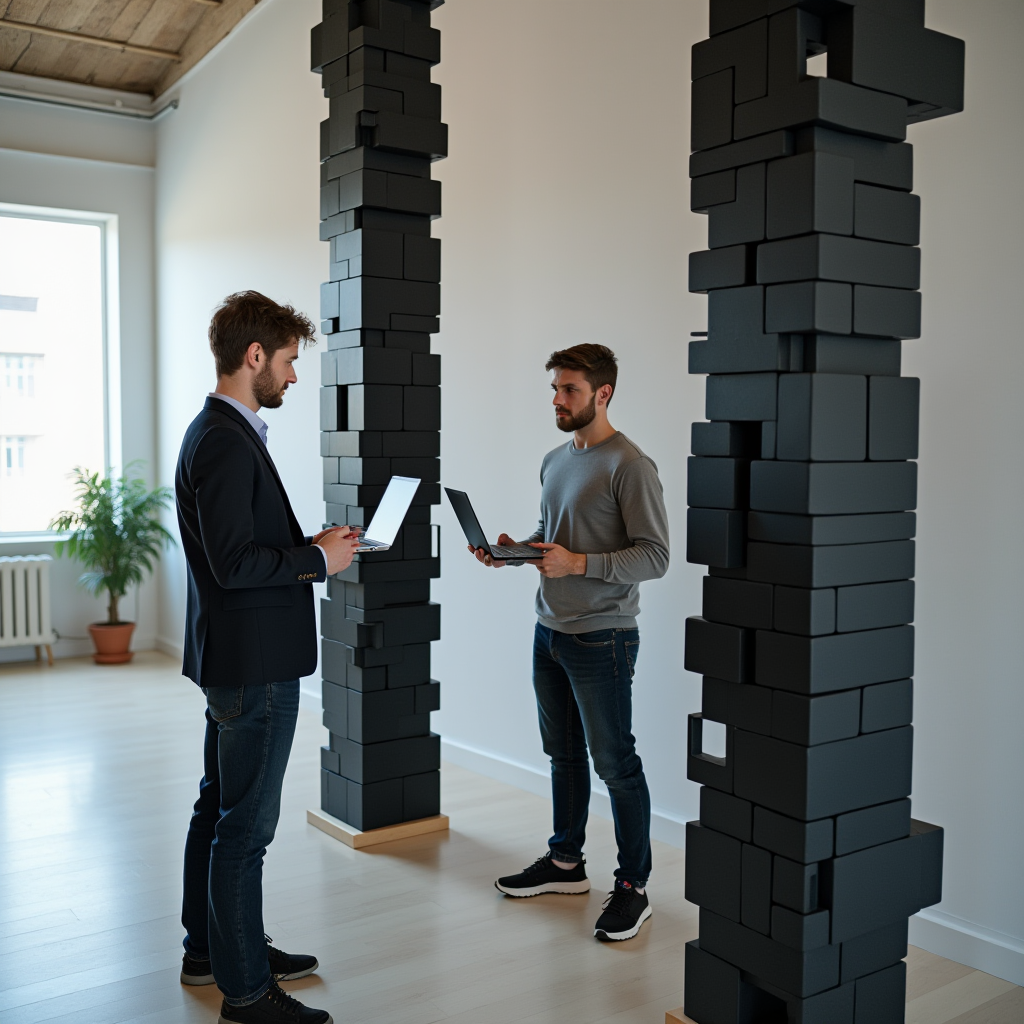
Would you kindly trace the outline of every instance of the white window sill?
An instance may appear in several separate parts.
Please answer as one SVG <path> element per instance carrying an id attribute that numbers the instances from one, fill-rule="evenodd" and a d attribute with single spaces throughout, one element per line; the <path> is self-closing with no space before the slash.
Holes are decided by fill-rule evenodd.
<path id="1" fill-rule="evenodd" d="M 60 539 L 60 534 L 54 531 L 42 531 L 30 533 L 0 533 L 0 550 L 9 546 L 23 546 L 29 544 L 49 545 Z"/>

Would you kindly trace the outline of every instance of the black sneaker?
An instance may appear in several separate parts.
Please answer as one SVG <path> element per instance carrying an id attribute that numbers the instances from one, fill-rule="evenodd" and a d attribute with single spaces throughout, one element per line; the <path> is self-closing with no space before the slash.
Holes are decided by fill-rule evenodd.
<path id="1" fill-rule="evenodd" d="M 188 985 L 199 986 L 213 984 L 215 980 L 211 968 L 210 959 L 202 960 L 194 958 L 186 952 L 183 956 L 180 977 L 180 983 Z"/>
<path id="2" fill-rule="evenodd" d="M 651 916 L 652 912 L 647 895 L 638 893 L 629 882 L 617 880 L 604 905 L 604 909 L 595 926 L 595 937 L 603 941 L 619 941 L 632 938 L 638 933 L 643 923 Z"/>
<path id="3" fill-rule="evenodd" d="M 319 965 L 316 956 L 288 954 L 276 948 L 271 945 L 272 940 L 269 936 L 265 936 L 268 946 L 268 955 L 271 972 L 275 981 L 293 981 L 307 976 L 316 971 Z"/>
<path id="4" fill-rule="evenodd" d="M 552 863 L 551 853 L 549 852 L 518 874 L 499 878 L 495 883 L 496 888 L 507 895 L 515 897 L 529 897 L 545 893 L 582 894 L 590 890 L 591 885 L 585 871 L 585 861 L 581 862 L 571 869 L 563 869 Z"/>
<path id="5" fill-rule="evenodd" d="M 333 1019 L 327 1011 L 307 1007 L 286 993 L 272 979 L 270 988 L 258 1001 L 241 1007 L 231 1006 L 223 1002 L 217 1024 L 333 1024 Z"/>

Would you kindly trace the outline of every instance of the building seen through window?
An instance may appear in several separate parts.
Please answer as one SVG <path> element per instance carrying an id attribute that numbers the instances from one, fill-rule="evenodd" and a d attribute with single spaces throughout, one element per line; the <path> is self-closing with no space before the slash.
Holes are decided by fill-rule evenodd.
<path id="1" fill-rule="evenodd" d="M 0 215 L 0 533 L 45 531 L 55 514 L 72 505 L 74 497 L 70 474 L 76 465 L 101 472 L 106 468 L 102 229 L 98 224 Z"/>

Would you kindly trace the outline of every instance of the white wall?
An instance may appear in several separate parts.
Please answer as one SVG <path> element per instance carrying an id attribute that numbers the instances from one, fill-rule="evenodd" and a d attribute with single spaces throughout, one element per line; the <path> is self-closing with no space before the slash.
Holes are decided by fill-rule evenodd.
<path id="1" fill-rule="evenodd" d="M 212 310 L 228 293 L 254 288 L 309 314 L 316 322 L 319 314 L 319 283 L 327 275 L 327 245 L 319 242 L 319 121 L 328 116 L 318 77 L 309 72 L 309 29 L 320 20 L 319 0 L 261 2 L 215 54 L 167 94 L 181 97 L 181 108 L 158 123 L 156 195 L 158 286 L 159 461 L 162 480 L 171 485 L 181 438 L 215 384 L 214 364 L 206 336 Z M 282 409 L 264 414 L 269 424 L 269 445 L 300 522 L 310 532 L 320 528 L 324 517 L 319 449 L 319 348 L 302 353 L 296 368 L 300 383 L 290 389 Z M 185 602 L 185 571 L 180 549 L 167 559 L 162 576 L 161 648 L 176 652 L 181 649 Z"/>
<path id="2" fill-rule="evenodd" d="M 686 335 L 706 325 L 705 300 L 685 293 L 686 253 L 705 246 L 705 222 L 687 207 L 688 48 L 707 31 L 704 5 L 673 0 L 521 0 L 448 3 L 434 15 L 443 32 L 445 117 L 451 126 L 451 156 L 436 168 L 445 183 L 443 321 L 437 348 L 444 356 L 444 481 L 469 487 L 488 531 L 529 529 L 537 512 L 537 469 L 543 453 L 564 439 L 552 428 L 544 360 L 552 349 L 583 340 L 606 342 L 619 353 L 623 370 L 612 419 L 658 461 L 669 502 L 675 559 L 667 578 L 643 587 L 642 650 L 636 684 L 636 732 L 656 805 L 655 834 L 681 842 L 679 823 L 696 814 L 696 787 L 684 780 L 684 716 L 699 706 L 699 681 L 682 670 L 682 623 L 700 608 L 700 568 L 684 563 L 685 460 L 690 420 L 702 418 L 702 381 L 685 375 Z M 1021 360 L 1021 126 L 1024 11 L 1015 0 L 930 0 L 929 24 L 968 41 L 968 110 L 965 114 L 912 128 L 924 214 L 925 338 L 906 346 L 906 371 L 924 378 L 919 565 L 916 814 L 947 826 L 946 900 L 914 925 L 915 942 L 1024 983 L 1024 894 L 1016 876 L 1021 845 L 1020 640 L 1019 445 Z M 212 305 L 234 288 L 255 287 L 314 312 L 327 258 L 316 238 L 317 126 L 326 106 L 306 65 L 308 30 L 320 15 L 316 0 L 267 0 L 181 88 L 182 108 L 158 128 L 157 230 L 160 274 L 160 465 L 169 481 L 181 435 L 213 379 L 204 333 Z M 434 717 L 449 756 L 543 793 L 547 788 L 528 675 L 534 570 L 488 572 L 469 561 L 448 508 L 437 513 L 444 528 L 444 576 L 434 591 L 443 604 L 444 639 L 435 646 L 435 674 L 444 682 L 444 709 Z M 316 357 L 309 358 L 283 410 L 270 414 L 272 447 L 302 521 L 312 527 L 322 516 L 315 407 Z M 168 648 L 180 643 L 183 571 L 177 560 L 165 575 L 161 634 Z"/>
<path id="3" fill-rule="evenodd" d="M 113 400 L 120 405 L 120 419 L 124 425 L 121 448 L 124 463 L 137 459 L 147 463 L 142 474 L 152 481 L 155 468 L 153 275 L 153 168 L 60 155 L 65 140 L 73 153 L 85 129 L 80 125 L 65 135 L 38 127 L 38 138 L 53 151 L 46 154 L 0 148 L 0 202 L 118 215 L 121 391 Z M 65 559 L 53 566 L 53 611 L 55 628 L 62 638 L 54 652 L 59 656 L 79 655 L 93 650 L 85 628 L 88 623 L 106 619 L 106 601 L 83 592 L 76 583 L 82 567 Z M 125 601 L 123 612 L 138 623 L 133 645 L 135 650 L 152 649 L 157 631 L 157 593 L 152 580 Z M 26 543 L 0 543 L 2 554 L 54 551 L 50 542 L 35 541 Z M 0 660 L 23 658 L 32 653 L 30 649 L 0 650 Z M 0 106 L 0 139 L 7 141 L 5 111 Z M 85 114 L 89 125 L 103 115 Z"/>

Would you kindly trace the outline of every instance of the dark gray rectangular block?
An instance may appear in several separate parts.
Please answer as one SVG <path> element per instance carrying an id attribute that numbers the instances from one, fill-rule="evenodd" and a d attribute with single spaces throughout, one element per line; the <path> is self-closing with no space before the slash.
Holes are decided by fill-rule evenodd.
<path id="1" fill-rule="evenodd" d="M 707 378 L 706 385 L 705 415 L 708 420 L 750 421 L 775 420 L 777 404 L 776 400 L 778 373 L 752 373 L 747 374 L 712 375 Z"/>
<path id="2" fill-rule="evenodd" d="M 767 287 L 765 302 L 765 330 L 772 333 L 805 333 L 822 332 L 830 334 L 850 334 L 853 322 L 853 292 L 850 284 L 824 281 L 801 281 L 793 283 L 775 284 Z"/>
<path id="3" fill-rule="evenodd" d="M 686 561 L 694 563 L 722 567 L 740 567 L 745 563 L 745 523 L 746 513 L 741 510 L 730 510 L 699 508 L 688 508 L 687 515 Z"/>
<path id="4" fill-rule="evenodd" d="M 817 233 L 763 243 L 757 249 L 757 283 L 768 284 L 809 280 L 820 280 L 872 285 L 901 289 L 917 289 L 920 285 L 920 248 L 839 235 Z"/>
<path id="5" fill-rule="evenodd" d="M 780 856 L 775 856 L 773 868 L 773 886 L 772 897 L 774 902 L 802 914 L 815 912 L 819 907 L 819 891 L 820 865 L 816 863 L 799 863 Z"/>
<path id="6" fill-rule="evenodd" d="M 357 667 L 355 673 L 349 657 L 350 648 L 340 642 L 325 638 L 321 639 L 321 673 L 325 679 L 338 685 L 359 688 L 366 691 L 386 688 L 386 669 L 382 666 L 368 669 Z"/>
<path id="7" fill-rule="evenodd" d="M 433 711 L 440 709 L 440 684 L 432 680 L 428 683 L 419 684 L 413 687 L 415 702 L 415 714 L 428 714 Z"/>
<path id="8" fill-rule="evenodd" d="M 816 697 L 810 697 L 779 690 L 773 691 L 772 714 L 772 735 L 780 739 L 807 746 L 833 742 L 858 735 L 860 730 L 860 690 L 855 689 Z"/>
<path id="9" fill-rule="evenodd" d="M 755 243 L 764 240 L 765 220 L 765 164 L 752 164 L 736 170 L 736 199 L 732 202 L 713 206 L 708 209 L 708 245 L 711 250 L 744 243 Z"/>
<path id="10" fill-rule="evenodd" d="M 867 378 L 858 375 L 818 373 L 790 373 L 780 377 L 778 384 L 778 408 L 776 454 L 777 459 L 796 461 L 859 461 L 864 460 L 867 446 L 868 398 Z"/>
<path id="11" fill-rule="evenodd" d="M 689 253 L 688 291 L 695 293 L 706 293 L 711 290 L 725 288 L 738 287 L 754 283 L 753 263 L 747 245 L 736 245 L 728 247 L 704 250 Z"/>
<path id="12" fill-rule="evenodd" d="M 911 838 L 918 846 L 918 857 L 920 868 L 918 903 L 922 908 L 931 906 L 941 901 L 942 895 L 942 871 L 944 847 L 944 831 L 941 827 L 915 819 L 911 819 Z"/>
<path id="13" fill-rule="evenodd" d="M 850 158 L 854 161 L 854 177 L 857 182 L 864 182 L 909 192 L 913 186 L 913 146 L 904 142 L 888 142 L 821 127 L 802 128 L 794 134 L 794 153 L 823 152 Z"/>
<path id="14" fill-rule="evenodd" d="M 381 432 L 381 454 L 386 457 L 394 458 L 413 457 L 436 457 L 440 455 L 440 434 L 436 431 L 394 431 L 396 432 Z"/>
<path id="15" fill-rule="evenodd" d="M 735 102 L 741 102 L 765 95 L 767 88 L 767 21 L 759 20 L 732 31 L 695 43 L 691 50 L 691 79 L 696 80 L 728 68 L 735 69 Z"/>
<path id="16" fill-rule="evenodd" d="M 708 294 L 708 341 L 722 342 L 762 337 L 764 318 L 764 287 L 757 285 L 731 289 L 716 289 Z"/>
<path id="17" fill-rule="evenodd" d="M 321 432 L 321 455 L 327 457 L 379 457 L 383 455 L 381 432 L 369 431 L 333 431 L 329 432 Z"/>
<path id="18" fill-rule="evenodd" d="M 358 743 L 367 744 L 430 734 L 429 714 L 416 714 L 414 688 L 407 688 L 363 693 L 353 690 L 348 691 L 348 738 Z"/>
<path id="19" fill-rule="evenodd" d="M 901 369 L 901 342 L 892 340 L 864 338 L 853 336 L 818 334 L 802 338 L 798 353 L 791 360 L 791 370 L 802 370 L 806 372 L 899 376 Z"/>
<path id="20" fill-rule="evenodd" d="M 840 815 L 835 820 L 835 854 L 840 856 L 907 837 L 911 831 L 911 804 L 909 799 L 903 799 Z"/>
<path id="21" fill-rule="evenodd" d="M 686 618 L 684 665 L 686 670 L 735 682 L 747 682 L 750 675 L 753 633 L 733 626 L 709 622 L 700 617 L 693 616 Z"/>
<path id="22" fill-rule="evenodd" d="M 427 602 L 373 609 L 346 608 L 346 616 L 355 621 L 380 624 L 383 632 L 384 646 L 397 646 L 403 644 L 418 644 L 440 639 L 440 604 Z"/>
<path id="23" fill-rule="evenodd" d="M 908 796 L 911 790 L 912 728 L 905 727 L 812 747 L 804 747 L 773 738 L 736 730 L 733 737 L 735 795 L 794 818 L 809 821 Z"/>
<path id="24" fill-rule="evenodd" d="M 685 980 L 684 1013 L 693 1020 L 722 1022 L 720 1024 L 749 1024 L 754 1021 L 771 1019 L 772 1015 L 785 1014 L 785 1003 L 741 979 L 741 971 L 732 964 L 701 949 L 698 939 L 685 943 Z"/>
<path id="25" fill-rule="evenodd" d="M 686 823 L 686 845 L 687 867 L 685 878 L 684 896 L 687 901 L 709 909 L 734 921 L 740 921 L 741 900 L 741 843 L 735 838 L 715 831 L 695 821 Z"/>
<path id="26" fill-rule="evenodd" d="M 347 388 L 347 400 L 348 410 L 347 425 L 342 425 L 338 429 L 359 430 L 402 430 L 402 409 L 403 387 L 398 385 L 354 385 Z"/>
<path id="27" fill-rule="evenodd" d="M 889 288 L 858 284 L 854 288 L 853 332 L 862 335 L 869 335 L 906 340 L 921 337 L 921 292 L 895 288 Z"/>
<path id="28" fill-rule="evenodd" d="M 904 512 L 858 515 L 836 515 L 814 516 L 761 512 L 748 513 L 748 533 L 752 540 L 789 544 L 826 545 L 859 544 L 912 538 L 916 531 L 916 512 Z"/>
<path id="29" fill-rule="evenodd" d="M 741 887 L 741 922 L 746 926 L 767 936 L 771 932 L 772 876 L 772 856 L 768 851 L 749 844 L 743 844 L 741 863 L 742 870 Z"/>
<path id="30" fill-rule="evenodd" d="M 756 454 L 756 437 L 757 429 L 754 424 L 722 421 L 694 422 L 691 428 L 691 453 L 696 456 L 739 458 L 749 458 Z"/>
<path id="31" fill-rule="evenodd" d="M 772 731 L 772 691 L 749 683 L 737 683 L 704 675 L 702 683 L 702 718 L 767 735 Z"/>
<path id="32" fill-rule="evenodd" d="M 417 580 L 392 583 L 361 584 L 355 583 L 341 583 L 345 605 L 361 609 L 383 608 L 392 605 L 401 605 L 419 602 L 428 602 L 430 598 L 430 585 L 428 580 Z M 336 596 L 332 587 L 328 592 L 333 600 Z"/>
<path id="33" fill-rule="evenodd" d="M 865 544 L 812 546 L 750 542 L 747 553 L 748 579 L 805 588 L 840 587 L 898 579 L 903 580 L 913 577 L 915 569 L 915 543 L 912 539 Z M 862 629 L 875 628 L 866 624 Z"/>
<path id="34" fill-rule="evenodd" d="M 817 948 L 828 944 L 829 930 L 829 913 L 825 909 L 808 914 L 799 914 L 787 908 L 776 905 L 771 909 L 771 935 L 772 939 L 794 949 L 803 951 Z"/>
<path id="35" fill-rule="evenodd" d="M 718 147 L 708 151 L 692 153 L 689 159 L 689 173 L 691 178 L 695 178 L 729 169 L 779 158 L 790 155 L 793 151 L 793 141 L 791 132 L 778 131 Z"/>
<path id="36" fill-rule="evenodd" d="M 779 988 L 803 998 L 822 992 L 838 984 L 839 970 L 839 947 L 827 946 L 804 952 L 794 950 L 755 931 L 702 908 L 700 913 L 699 924 L 701 947 L 714 955 L 726 958 L 741 969 L 759 977 L 770 978 Z"/>
<path id="37" fill-rule="evenodd" d="M 386 780 L 436 770 L 440 767 L 440 739 L 435 733 L 426 736 L 414 737 L 363 745 L 350 740 L 332 736 L 332 747 L 338 751 L 341 761 L 341 772 L 346 778 L 361 784 Z"/>
<path id="38" fill-rule="evenodd" d="M 769 584 L 704 576 L 702 616 L 709 621 L 754 629 L 772 629 L 773 611 L 773 589 Z"/>
<path id="39" fill-rule="evenodd" d="M 748 802 L 713 788 L 705 786 L 700 788 L 700 823 L 708 828 L 746 842 L 751 841 L 752 815 L 752 805 Z"/>
<path id="40" fill-rule="evenodd" d="M 340 760 L 336 752 L 332 751 L 329 746 L 321 746 L 321 768 L 338 774 L 340 767 Z"/>
<path id="41" fill-rule="evenodd" d="M 861 733 L 873 733 L 909 725 L 913 718 L 913 687 L 912 680 L 908 678 L 866 687 L 862 692 L 862 710 Z"/>
<path id="42" fill-rule="evenodd" d="M 768 96 L 737 105 L 735 110 L 733 136 L 737 141 L 777 130 L 817 125 L 895 142 L 906 139 L 906 103 L 901 98 L 867 90 L 830 78 L 808 77 L 790 86 L 770 89 Z"/>
<path id="43" fill-rule="evenodd" d="M 807 637 L 762 631 L 756 633 L 755 681 L 759 684 L 805 694 L 818 694 L 910 677 L 913 673 L 914 626 L 904 625 L 882 629 L 815 637 Z"/>
<path id="44" fill-rule="evenodd" d="M 325 768 L 321 768 L 321 806 L 324 811 L 342 821 L 348 821 L 347 788 L 347 781 L 338 774 Z"/>
<path id="45" fill-rule="evenodd" d="M 919 849 L 911 838 L 903 839 L 840 856 L 821 864 L 820 897 L 822 904 L 831 910 L 831 941 L 835 944 L 875 930 L 916 913 L 918 909 L 920 863 Z"/>
<path id="46" fill-rule="evenodd" d="M 802 864 L 812 864 L 831 857 L 833 852 L 833 822 L 831 817 L 808 822 L 797 820 L 777 813 L 762 807 L 754 807 L 753 841 L 759 846 L 778 854 L 787 859 Z"/>
<path id="47" fill-rule="evenodd" d="M 408 384 L 412 382 L 412 365 L 410 353 L 399 349 L 373 348 L 348 348 L 336 350 L 335 357 L 339 384 Z"/>
<path id="48" fill-rule="evenodd" d="M 403 388 L 403 413 L 404 429 L 414 431 L 431 431 L 440 430 L 441 425 L 440 416 L 440 388 L 427 386 L 411 386 Z"/>
<path id="49" fill-rule="evenodd" d="M 776 586 L 774 597 L 774 629 L 781 632 L 798 634 L 804 636 L 819 636 L 835 632 L 835 591 L 831 589 L 811 589 Z M 758 545 L 759 549 L 774 546 Z"/>
<path id="50" fill-rule="evenodd" d="M 347 778 L 347 815 L 344 820 L 361 831 L 365 831 L 398 823 L 403 820 L 402 787 L 402 779 L 390 779 L 374 783 L 360 784 Z"/>
<path id="51" fill-rule="evenodd" d="M 904 1024 L 906 1008 L 906 976 L 907 966 L 905 962 L 901 961 L 872 975 L 856 979 L 856 984 L 854 1024 Z"/>
<path id="52" fill-rule="evenodd" d="M 764 335 L 758 334 L 743 338 L 694 340 L 688 344 L 688 372 L 692 374 L 725 374 L 767 371 L 787 371 L 790 367 L 792 343 L 789 335 Z M 719 292 L 710 292 L 708 296 L 713 296 Z"/>
<path id="53" fill-rule="evenodd" d="M 687 460 L 687 503 L 691 507 L 726 509 L 745 509 L 747 505 L 749 482 L 749 464 L 748 460 L 690 456 Z"/>
<path id="54" fill-rule="evenodd" d="M 841 944 L 841 981 L 845 983 L 875 972 L 899 961 L 907 955 L 908 929 L 908 919 L 902 919 L 875 931 L 846 941 Z"/>
<path id="55" fill-rule="evenodd" d="M 810 463 L 778 461 L 752 461 L 750 501 L 751 508 L 756 511 L 792 513 L 802 515 L 843 515 L 906 511 L 917 507 L 917 464 L 912 462 L 842 463 Z"/>
<path id="56" fill-rule="evenodd" d="M 692 152 L 709 149 L 729 143 L 732 139 L 733 101 L 733 70 L 728 68 L 694 81 L 691 87 L 691 132 L 690 147 Z"/>
<path id="57" fill-rule="evenodd" d="M 735 169 L 729 169 L 697 177 L 691 179 L 691 212 L 705 213 L 711 206 L 735 201 L 736 195 L 736 176 Z"/>
<path id="58" fill-rule="evenodd" d="M 761 426 L 761 459 L 774 459 L 776 455 L 777 430 L 775 421 L 764 421 Z"/>
<path id="59" fill-rule="evenodd" d="M 920 382 L 919 378 L 877 376 L 868 378 L 868 458 L 872 460 L 895 460 L 916 459 L 918 455 L 918 438 L 920 395 Z"/>
<path id="60" fill-rule="evenodd" d="M 841 587 L 837 592 L 836 615 L 836 630 L 841 633 L 881 628 L 914 622 L 914 580 L 906 579 L 891 582 L 869 584 L 861 586 Z M 914 544 L 910 541 L 897 542 L 897 544 Z"/>
<path id="61" fill-rule="evenodd" d="M 341 735 L 348 735 L 347 721 L 348 701 L 349 690 L 344 686 L 325 679 L 322 682 L 322 703 L 324 710 L 342 718 L 345 723 L 340 730 L 336 730 Z"/>
<path id="62" fill-rule="evenodd" d="M 334 461 L 337 465 L 336 479 L 324 482 L 347 484 L 364 485 L 387 485 L 392 473 L 391 464 L 392 460 L 384 458 L 342 457 Z"/>
<path id="63" fill-rule="evenodd" d="M 854 233 L 858 236 L 907 245 L 918 245 L 920 240 L 920 197 L 911 193 L 859 183 L 854 188 Z"/>
<path id="64" fill-rule="evenodd" d="M 403 821 L 412 821 L 440 814 L 440 772 L 436 770 L 407 776 L 402 779 L 402 793 Z"/>
<path id="65" fill-rule="evenodd" d="M 766 238 L 774 239 L 819 232 L 848 235 L 854 230 L 854 164 L 852 159 L 828 153 L 813 152 L 771 162 L 767 169 Z"/>

